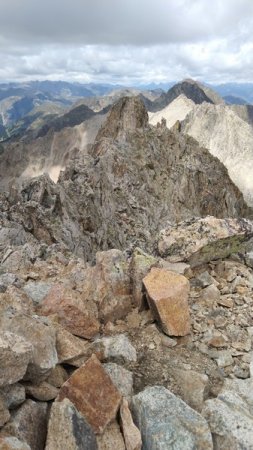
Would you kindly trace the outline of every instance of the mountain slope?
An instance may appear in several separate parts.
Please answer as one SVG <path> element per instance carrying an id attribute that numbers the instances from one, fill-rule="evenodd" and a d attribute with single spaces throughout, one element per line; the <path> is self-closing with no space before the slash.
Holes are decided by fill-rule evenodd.
<path id="1" fill-rule="evenodd" d="M 181 94 L 167 106 L 161 110 L 154 113 L 149 112 L 149 124 L 156 125 L 159 121 L 160 123 L 163 117 L 166 121 L 167 127 L 170 128 L 178 121 L 176 120 L 182 121 L 190 111 L 194 108 L 195 104 L 192 100 L 188 99 L 185 95 Z"/>
<path id="2" fill-rule="evenodd" d="M 214 103 L 214 97 L 216 98 L 217 94 L 208 93 L 207 88 L 205 93 L 204 89 L 196 81 L 192 80 L 185 80 L 179 83 L 178 83 L 171 88 L 168 92 L 161 95 L 158 99 L 151 103 L 146 103 L 148 110 L 152 112 L 156 112 L 164 108 L 168 105 L 179 96 L 182 94 L 186 96 L 187 98 L 191 100 L 196 104 L 200 104 L 204 102 Z"/>
<path id="3" fill-rule="evenodd" d="M 253 205 L 253 180 L 252 176 L 253 170 L 253 128 L 236 114 L 228 107 L 220 105 L 212 105 L 205 103 L 195 107 L 188 115 L 182 123 L 182 131 L 187 134 L 195 138 L 200 144 L 209 149 L 211 153 L 222 161 L 228 169 L 230 177 L 239 188 L 243 194 L 249 205 Z"/>

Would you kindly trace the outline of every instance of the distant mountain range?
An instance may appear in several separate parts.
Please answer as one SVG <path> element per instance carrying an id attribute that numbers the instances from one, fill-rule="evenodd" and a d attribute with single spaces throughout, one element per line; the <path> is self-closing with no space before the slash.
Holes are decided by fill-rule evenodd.
<path id="1" fill-rule="evenodd" d="M 74 106 L 82 103 L 95 112 L 111 105 L 123 95 L 140 95 L 148 110 L 153 112 L 160 111 L 181 94 L 193 100 L 197 105 L 204 101 L 217 103 L 217 99 L 211 98 L 209 94 L 215 95 L 219 94 L 227 104 L 242 105 L 253 103 L 253 84 L 248 84 L 231 83 L 213 86 L 201 85 L 201 91 L 195 88 L 191 80 L 185 80 L 180 83 L 163 83 L 157 84 L 153 83 L 127 88 L 119 85 L 101 84 L 92 83 L 88 84 L 73 83 L 60 81 L 36 81 L 24 83 L 14 83 L 0 84 L 0 142 L 15 136 L 21 136 L 27 133 L 33 133 L 42 128 L 42 134 L 51 127 L 55 128 L 55 119 L 58 124 L 58 118 Z M 81 123 L 83 116 L 81 116 L 78 123 Z"/>

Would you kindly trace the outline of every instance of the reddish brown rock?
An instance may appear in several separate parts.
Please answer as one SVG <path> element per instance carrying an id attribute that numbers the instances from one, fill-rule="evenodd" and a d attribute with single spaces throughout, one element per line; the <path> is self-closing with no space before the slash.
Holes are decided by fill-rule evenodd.
<path id="1" fill-rule="evenodd" d="M 92 355 L 87 362 L 73 373 L 60 390 L 58 400 L 60 401 L 67 397 L 74 405 L 77 409 L 85 418 L 91 426 L 95 433 L 99 434 L 103 433 L 104 429 L 111 421 L 115 419 L 121 400 L 121 395 L 112 382 L 110 377 L 103 368 L 103 367 L 95 355 Z"/>
<path id="2" fill-rule="evenodd" d="M 189 281 L 183 276 L 165 269 L 152 268 L 148 275 L 143 280 L 147 292 L 147 296 L 150 307 L 154 315 L 160 324 L 165 333 L 172 336 L 186 336 L 190 331 L 190 316 L 188 304 L 189 286 Z"/>
<path id="3" fill-rule="evenodd" d="M 85 302 L 71 291 L 66 288 L 62 285 L 59 284 L 52 287 L 43 302 L 40 312 L 44 315 L 48 315 L 57 314 L 58 322 L 71 333 L 78 336 L 88 339 L 90 339 L 96 335 L 99 331 L 100 325 L 93 312 L 89 311 Z"/>

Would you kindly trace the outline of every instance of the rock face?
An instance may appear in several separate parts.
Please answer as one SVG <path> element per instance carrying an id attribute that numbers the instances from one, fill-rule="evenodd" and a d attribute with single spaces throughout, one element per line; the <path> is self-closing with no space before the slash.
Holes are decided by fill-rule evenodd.
<path id="1" fill-rule="evenodd" d="M 45 450 L 61 450 L 65 448 L 69 450 L 96 450 L 98 449 L 95 435 L 90 426 L 76 409 L 72 403 L 67 399 L 65 399 L 61 402 L 55 402 L 51 409 L 48 430 L 47 440 Z"/>
<path id="2" fill-rule="evenodd" d="M 176 450 L 180 448 L 187 450 L 199 449 L 200 450 L 213 448 L 211 434 L 207 423 L 204 418 L 189 407 L 181 400 L 173 395 L 172 393 L 163 387 L 154 386 L 145 390 L 139 394 L 133 397 L 132 408 L 137 425 L 141 429 L 143 445 L 143 450 L 163 450 L 167 449 Z"/>
<path id="3" fill-rule="evenodd" d="M 148 125 L 147 113 L 141 101 L 136 98 L 126 98 L 114 105 L 98 135 L 95 143 L 87 155 L 78 157 L 61 175 L 56 186 L 48 177 L 43 176 L 24 184 L 21 188 L 21 192 L 13 190 L 3 204 L 10 220 L 14 219 L 29 231 L 25 237 L 33 235 L 37 239 L 42 240 L 49 244 L 60 242 L 86 259 L 93 257 L 96 251 L 111 248 L 127 249 L 137 245 L 149 251 L 153 250 L 155 236 L 160 229 L 165 227 L 168 222 L 181 220 L 196 216 L 211 214 L 217 217 L 248 217 L 251 213 L 238 190 L 229 179 L 225 167 L 207 151 L 200 148 L 196 141 L 179 133 L 170 131 L 165 127 L 155 128 Z"/>
<path id="4" fill-rule="evenodd" d="M 188 261 L 193 267 L 215 259 L 224 258 L 239 251 L 243 252 L 245 243 L 250 240 L 253 234 L 253 222 L 243 219 L 219 219 L 210 216 L 202 219 L 192 219 L 191 221 L 183 222 L 162 231 L 158 241 L 158 248 L 160 255 L 167 258 L 172 261 Z"/>
<path id="5" fill-rule="evenodd" d="M 253 186 L 252 175 L 253 164 L 252 160 L 253 152 L 253 133 L 252 126 L 242 119 L 226 105 L 213 105 L 204 103 L 195 107 L 188 115 L 183 122 L 181 128 L 183 132 L 193 137 L 203 146 L 209 149 L 212 154 L 220 159 L 228 169 L 229 175 L 233 181 L 240 189 L 249 205 L 253 206 Z"/>
<path id="6" fill-rule="evenodd" d="M 184 120 L 188 113 L 194 108 L 195 104 L 192 100 L 186 97 L 185 95 L 181 94 L 164 108 L 154 113 L 149 112 L 149 123 L 153 125 L 157 125 L 163 118 L 166 120 L 166 124 L 168 128 L 173 127 L 178 120 L 180 121 Z"/>
<path id="7" fill-rule="evenodd" d="M 95 433 L 101 434 L 105 428 L 116 416 L 121 400 L 121 396 L 109 377 L 94 354 L 83 366 L 76 370 L 72 376 L 67 380 L 61 388 L 59 393 L 58 400 L 60 401 L 67 397 L 74 405 L 77 409 L 85 418 L 92 428 Z"/>
<path id="8" fill-rule="evenodd" d="M 165 333 L 172 336 L 186 336 L 190 331 L 190 317 L 188 303 L 188 297 L 190 289 L 189 282 L 185 277 L 165 269 L 152 268 L 149 274 L 144 278 L 143 282 L 146 288 L 148 301 L 151 309 L 155 317 L 161 325 L 162 328 Z"/>

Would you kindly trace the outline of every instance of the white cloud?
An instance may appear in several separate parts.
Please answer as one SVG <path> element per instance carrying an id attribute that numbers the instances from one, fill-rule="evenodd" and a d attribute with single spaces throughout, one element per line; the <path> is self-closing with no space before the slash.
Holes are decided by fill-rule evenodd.
<path id="1" fill-rule="evenodd" d="M 1 81 L 36 79 L 61 79 L 82 81 L 119 82 L 127 84 L 142 82 L 178 80 L 189 76 L 211 82 L 222 82 L 231 80 L 252 81 L 252 70 L 251 65 L 253 53 L 251 37 L 253 29 L 253 0 L 151 0 L 44 0 L 40 2 L 32 0 L 1 0 L 0 31 L 0 55 L 1 59 L 0 76 Z"/>

